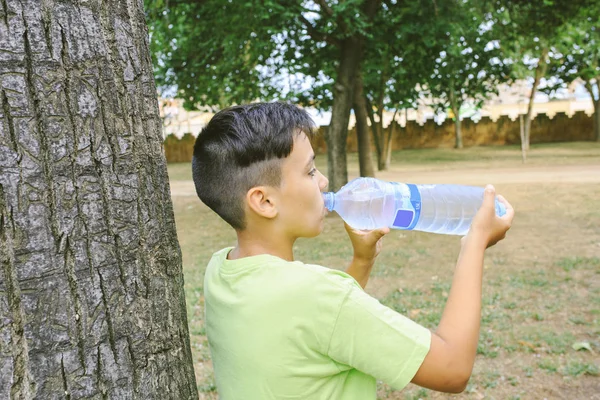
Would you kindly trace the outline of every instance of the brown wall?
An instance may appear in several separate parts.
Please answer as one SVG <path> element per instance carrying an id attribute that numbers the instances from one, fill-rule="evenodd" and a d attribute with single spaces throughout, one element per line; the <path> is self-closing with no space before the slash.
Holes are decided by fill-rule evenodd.
<path id="1" fill-rule="evenodd" d="M 179 139 L 173 135 L 168 135 L 164 141 L 165 155 L 168 163 L 183 162 L 191 162 L 195 140 L 195 138 L 191 133 L 187 133 L 180 139 Z"/>
<path id="2" fill-rule="evenodd" d="M 544 114 L 540 114 L 532 121 L 531 132 L 531 143 L 565 142 L 570 141 L 594 141 L 593 124 L 593 118 L 588 116 L 583 112 L 577 112 L 570 119 L 565 113 L 558 113 L 551 119 Z M 393 143 L 393 149 L 435 148 L 450 148 L 455 145 L 454 122 L 450 119 L 439 125 L 432 120 L 428 120 L 422 127 L 414 121 L 409 121 L 404 129 L 396 125 Z M 462 130 L 464 146 L 520 144 L 519 131 L 519 120 L 511 121 L 509 117 L 503 115 L 494 123 L 489 117 L 484 117 L 476 123 L 469 119 L 462 121 Z M 194 137 L 187 133 L 181 140 L 169 134 L 165 142 L 165 151 L 168 162 L 190 162 L 193 151 Z M 326 153 L 325 135 L 327 127 L 319 127 L 320 134 L 313 140 L 313 146 L 316 152 L 320 154 Z M 354 128 L 349 131 L 347 145 L 348 152 L 357 152 L 356 132 Z"/>

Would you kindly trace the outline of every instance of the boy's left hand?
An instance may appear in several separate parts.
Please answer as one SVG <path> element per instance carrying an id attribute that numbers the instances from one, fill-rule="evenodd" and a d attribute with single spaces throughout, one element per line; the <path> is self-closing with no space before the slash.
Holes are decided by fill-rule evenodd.
<path id="1" fill-rule="evenodd" d="M 391 231 L 388 227 L 372 230 L 358 230 L 351 227 L 346 223 L 344 223 L 345 228 L 351 241 L 352 246 L 354 250 L 354 258 L 360 260 L 368 262 L 370 260 L 372 263 L 382 249 L 382 238 Z"/>

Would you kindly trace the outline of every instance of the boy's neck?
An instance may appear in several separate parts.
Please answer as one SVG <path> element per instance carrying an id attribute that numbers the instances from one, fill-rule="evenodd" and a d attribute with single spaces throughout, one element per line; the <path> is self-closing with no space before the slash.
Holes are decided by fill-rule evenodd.
<path id="1" fill-rule="evenodd" d="M 250 232 L 246 230 L 244 231 L 237 231 L 237 244 L 233 250 L 228 254 L 228 259 L 233 260 L 241 258 L 265 254 L 273 255 L 288 261 L 293 261 L 293 246 L 294 242 L 281 235 L 276 235 L 272 233 Z"/>

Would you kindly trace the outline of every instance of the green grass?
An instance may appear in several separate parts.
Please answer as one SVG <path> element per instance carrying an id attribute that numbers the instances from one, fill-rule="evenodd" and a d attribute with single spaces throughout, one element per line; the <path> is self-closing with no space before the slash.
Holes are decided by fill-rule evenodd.
<path id="1" fill-rule="evenodd" d="M 574 269 L 595 269 L 596 271 L 600 271 L 600 257 L 577 257 L 569 257 L 561 259 L 556 262 L 556 265 L 562 268 L 567 272 L 568 272 Z"/>
<path id="2" fill-rule="evenodd" d="M 600 205 L 600 183 L 557 182 L 549 183 L 504 184 L 499 189 L 515 206 L 517 213 L 513 227 L 504 241 L 487 251 L 485 260 L 481 326 L 475 369 L 464 398 L 471 399 L 487 398 L 491 399 L 530 398 L 528 394 L 548 385 L 558 388 L 565 387 L 564 380 L 569 378 L 569 387 L 579 387 L 580 398 L 591 398 L 593 386 L 589 380 L 598 378 L 600 343 Z M 460 243 L 458 237 L 412 232 L 393 231 L 385 239 L 384 248 L 377 260 L 367 290 L 384 304 L 434 330 L 439 323 L 448 294 Z M 183 255 L 186 297 L 193 357 L 201 399 L 217 399 L 205 329 L 203 273 L 212 253 L 235 242 L 235 234 L 224 222 L 192 196 L 175 196 L 173 200 L 179 239 Z M 394 153 L 393 169 L 420 171 L 442 171 L 448 168 L 465 169 L 497 168 L 507 162 L 520 166 L 520 149 L 513 147 L 467 149 L 461 152 L 451 149 L 423 150 L 405 150 Z M 340 219 L 333 215 L 326 218 L 324 232 L 318 238 L 297 240 L 294 250 L 297 259 L 342 270 L 350 260 L 352 250 Z M 533 145 L 530 157 L 534 165 L 543 165 L 600 163 L 600 145 L 593 143 Z M 379 399 L 430 399 L 453 398 L 410 385 L 401 393 L 379 383 L 378 393 Z M 189 164 L 168 165 L 172 181 L 191 180 Z M 575 351 L 571 346 L 576 342 L 589 342 L 592 350 Z M 357 155 L 349 154 L 349 165 L 355 165 Z M 324 165 L 325 157 L 320 155 L 316 164 Z M 563 397 L 569 398 L 569 392 L 561 392 Z"/>
<path id="3" fill-rule="evenodd" d="M 575 377 L 582 375 L 599 376 L 600 374 L 600 367 L 597 365 L 592 363 L 588 363 L 577 361 L 572 361 L 567 364 L 562 370 L 562 374 Z"/>

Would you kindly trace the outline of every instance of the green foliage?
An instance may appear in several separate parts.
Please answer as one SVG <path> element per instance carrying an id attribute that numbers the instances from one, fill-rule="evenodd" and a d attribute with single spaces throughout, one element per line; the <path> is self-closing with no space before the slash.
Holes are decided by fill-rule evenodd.
<path id="1" fill-rule="evenodd" d="M 600 99 L 598 91 L 600 83 L 600 3 L 595 3 L 594 5 L 580 10 L 577 16 L 560 28 L 558 39 L 555 44 L 548 74 L 556 78 L 556 83 L 548 87 L 547 91 L 551 93 L 558 88 L 563 88 L 567 86 L 578 78 L 582 80 L 586 88 L 594 100 Z"/>
<path id="2" fill-rule="evenodd" d="M 561 37 L 561 27 L 577 17 L 579 11 L 594 4 L 593 0 L 577 0 L 556 2 L 552 1 L 498 0 L 490 14 L 497 28 L 496 32 L 501 36 L 503 49 L 506 55 L 514 60 L 513 69 L 514 77 L 519 78 L 528 77 L 531 69 L 535 69 L 537 62 L 535 62 L 544 49 L 553 46 Z"/>
<path id="3" fill-rule="evenodd" d="M 277 65 L 268 65 L 267 61 L 276 58 L 286 50 L 278 36 L 284 29 L 293 30 L 295 25 L 287 23 L 294 10 L 275 1 L 253 1 L 209 1 L 197 2 L 153 0 L 145 0 L 150 32 L 150 45 L 153 57 L 157 82 L 164 89 L 177 87 L 177 96 L 185 99 L 185 108 L 192 109 L 198 104 L 221 107 L 231 103 L 248 101 L 261 97 L 269 97 L 271 88 L 263 75 Z"/>
<path id="4" fill-rule="evenodd" d="M 334 3 L 293 0 L 280 1 L 270 0 L 256 0 L 234 1 L 210 0 L 199 2 L 152 0 L 145 0 L 150 30 L 150 42 L 157 80 L 163 89 L 177 87 L 177 96 L 184 99 L 186 108 L 193 108 L 198 105 L 207 105 L 219 108 L 225 105 L 263 99 L 287 99 L 320 107 L 330 107 L 332 97 L 331 86 L 339 57 L 337 47 L 344 39 L 357 34 L 367 36 L 370 25 L 364 15 L 363 1 L 355 0 Z"/>
<path id="5" fill-rule="evenodd" d="M 367 49 L 365 59 L 361 70 L 365 87 L 365 95 L 376 113 L 382 108 L 389 110 L 415 107 L 420 94 L 419 86 L 431 72 L 436 55 L 444 48 L 447 37 L 444 31 L 446 10 L 435 9 L 433 13 L 423 5 L 422 1 L 391 4 L 376 16 L 374 24 L 378 26 L 389 26 L 395 29 L 377 29 L 373 31 L 373 36 Z M 455 2 L 444 2 L 439 6 L 453 6 Z"/>
<path id="6" fill-rule="evenodd" d="M 361 70 L 367 94 L 372 104 L 399 109 L 414 106 L 420 94 L 419 85 L 425 83 L 435 67 L 442 86 L 448 84 L 447 66 L 470 76 L 475 61 L 469 60 L 458 68 L 447 61 L 465 58 L 461 51 L 472 47 L 474 59 L 481 56 L 477 43 L 484 45 L 490 41 L 487 37 L 477 38 L 483 15 L 474 16 L 474 10 L 486 2 L 476 1 L 464 2 L 458 1 L 436 2 L 432 11 L 429 2 L 381 2 L 371 23 L 365 16 L 364 7 L 370 1 L 350 0 L 337 2 L 292 0 L 281 1 L 269 0 L 222 1 L 218 0 L 191 2 L 180 0 L 145 0 L 150 30 L 150 41 L 157 81 L 163 90 L 177 88 L 177 96 L 184 99 L 186 109 L 205 104 L 216 107 L 259 99 L 287 99 L 323 109 L 330 109 L 334 95 L 332 88 L 340 58 L 340 43 L 353 35 L 359 35 L 366 40 L 366 50 Z M 465 97 L 480 91 L 474 88 L 482 74 L 476 75 L 472 78 L 458 79 L 456 85 L 464 86 Z M 488 65 L 481 59 L 475 72 L 479 72 Z M 439 57 L 444 51 L 449 57 Z M 468 43 L 461 39 L 468 37 Z M 491 57 L 493 52 L 485 52 Z"/>
<path id="7" fill-rule="evenodd" d="M 471 102 L 477 107 L 492 94 L 497 92 L 497 84 L 508 80 L 508 72 L 499 45 L 496 32 L 492 29 L 493 24 L 479 2 L 464 2 L 449 10 L 447 16 L 445 49 L 438 53 L 434 61 L 432 74 L 425 80 L 427 90 L 439 111 L 444 111 L 451 107 L 455 113 L 467 102 Z"/>

